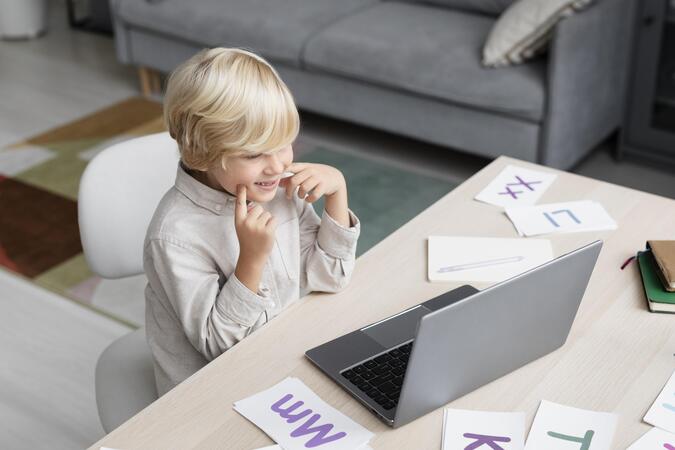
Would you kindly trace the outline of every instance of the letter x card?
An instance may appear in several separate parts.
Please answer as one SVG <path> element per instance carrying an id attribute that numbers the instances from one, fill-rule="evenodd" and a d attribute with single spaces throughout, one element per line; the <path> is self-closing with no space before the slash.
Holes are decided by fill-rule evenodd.
<path id="1" fill-rule="evenodd" d="M 509 206 L 525 206 L 535 204 L 553 182 L 557 176 L 555 173 L 543 172 L 510 165 L 507 165 L 499 175 L 488 184 L 475 198 L 476 200 L 498 206 L 508 207 Z"/>

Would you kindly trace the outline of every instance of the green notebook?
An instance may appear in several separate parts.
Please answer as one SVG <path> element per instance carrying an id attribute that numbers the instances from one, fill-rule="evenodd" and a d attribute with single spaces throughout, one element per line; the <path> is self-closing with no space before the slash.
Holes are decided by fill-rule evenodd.
<path id="1" fill-rule="evenodd" d="M 650 311 L 655 312 L 671 312 L 675 313 L 675 292 L 669 292 L 665 290 L 656 272 L 657 268 L 652 254 L 649 250 L 638 253 L 638 262 L 647 299 Z"/>

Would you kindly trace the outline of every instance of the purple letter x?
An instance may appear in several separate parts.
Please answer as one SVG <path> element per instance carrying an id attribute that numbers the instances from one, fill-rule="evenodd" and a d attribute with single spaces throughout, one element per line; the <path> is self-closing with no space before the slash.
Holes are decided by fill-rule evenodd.
<path id="1" fill-rule="evenodd" d="M 537 184 L 543 182 L 541 181 L 537 181 L 525 182 L 521 177 L 517 176 L 514 177 L 518 180 L 518 183 L 508 183 L 507 186 L 516 185 L 522 185 L 524 186 L 531 191 L 535 191 L 534 190 L 531 186 L 533 184 Z"/>
<path id="2" fill-rule="evenodd" d="M 512 191 L 510 187 L 506 186 L 505 187 L 506 192 L 499 192 L 498 195 L 510 195 L 515 199 L 517 199 L 518 198 L 516 194 L 519 194 L 523 192 L 521 191 Z"/>
<path id="3" fill-rule="evenodd" d="M 505 187 L 505 192 L 499 192 L 498 195 L 511 195 L 515 199 L 519 198 L 515 195 L 523 192 L 521 191 L 514 191 L 508 186 L 523 186 L 531 191 L 534 191 L 534 189 L 531 185 L 540 183 L 543 181 L 533 181 L 527 182 L 523 180 L 520 176 L 515 176 L 517 183 L 507 183 Z"/>
<path id="4" fill-rule="evenodd" d="M 502 442 L 509 442 L 512 440 L 507 437 L 494 436 L 466 433 L 462 436 L 471 439 L 475 439 L 476 441 L 467 446 L 464 450 L 472 450 L 480 447 L 484 444 L 487 445 L 494 450 L 503 450 L 503 447 L 495 443 L 495 441 Z"/>

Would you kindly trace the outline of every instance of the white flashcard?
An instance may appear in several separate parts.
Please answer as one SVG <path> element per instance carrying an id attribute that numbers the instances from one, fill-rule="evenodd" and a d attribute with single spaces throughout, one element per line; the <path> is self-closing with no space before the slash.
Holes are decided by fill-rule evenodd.
<path id="1" fill-rule="evenodd" d="M 489 183 L 475 198 L 476 200 L 498 206 L 522 206 L 533 205 L 550 186 L 557 176 L 556 174 L 528 169 L 516 166 L 508 165 L 502 170 L 500 174 Z"/>
<path id="2" fill-rule="evenodd" d="M 256 449 L 258 450 L 284 450 L 281 446 L 277 445 L 274 445 L 265 447 L 261 448 Z M 358 448 L 357 450 L 372 450 L 372 449 L 367 443 L 363 446 Z"/>
<path id="3" fill-rule="evenodd" d="M 545 239 L 504 238 L 463 237 L 457 236 L 428 236 L 428 281 L 496 282 L 503 281 L 540 265 L 553 259 L 553 253 L 550 241 Z"/>
<path id="4" fill-rule="evenodd" d="M 506 208 L 505 212 L 521 236 L 532 236 L 553 233 L 578 232 L 604 230 L 612 230 L 617 228 L 617 224 L 609 215 L 600 203 L 592 201 L 577 201 L 516 208 Z"/>
<path id="5" fill-rule="evenodd" d="M 369 442 L 374 435 L 369 431 L 326 403 L 297 378 L 289 377 L 269 389 L 234 403 L 234 409 L 261 429 L 285 450 L 303 450 L 310 448 L 333 450 L 350 450 L 359 449 Z"/>
<path id="6" fill-rule="evenodd" d="M 611 413 L 585 410 L 562 405 L 542 400 L 529 433 L 526 444 L 525 450 L 569 450 L 573 449 L 596 450 L 610 450 L 618 420 L 618 415 Z"/>
<path id="7" fill-rule="evenodd" d="M 469 449 L 476 449 L 489 448 L 495 450 L 523 450 L 525 437 L 525 414 L 520 412 L 493 412 L 451 409 L 444 409 L 444 416 L 442 442 L 442 450 Z"/>
<path id="8" fill-rule="evenodd" d="M 675 434 L 675 370 L 656 400 L 650 408 L 644 418 L 644 421 L 652 425 L 668 431 Z"/>
<path id="9" fill-rule="evenodd" d="M 669 432 L 658 428 L 652 428 L 625 450 L 675 450 L 675 434 Z"/>

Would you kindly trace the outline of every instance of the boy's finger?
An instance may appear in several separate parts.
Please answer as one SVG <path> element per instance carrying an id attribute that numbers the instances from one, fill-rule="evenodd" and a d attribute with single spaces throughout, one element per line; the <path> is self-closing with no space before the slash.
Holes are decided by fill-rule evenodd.
<path id="1" fill-rule="evenodd" d="M 286 194 L 287 198 L 291 198 L 296 188 L 302 183 L 312 176 L 311 174 L 307 173 L 299 173 L 290 178 L 289 178 L 285 186 L 286 190 Z"/>
<path id="2" fill-rule="evenodd" d="M 243 185 L 237 185 L 237 197 L 235 211 L 235 218 L 240 219 L 245 218 L 247 214 L 246 196 L 246 187 Z"/>
<path id="3" fill-rule="evenodd" d="M 303 198 L 316 188 L 321 181 L 313 177 L 311 177 L 306 180 L 299 186 L 298 195 L 301 198 Z"/>
<path id="4" fill-rule="evenodd" d="M 264 211 L 258 218 L 258 222 L 264 226 L 267 224 L 272 217 L 271 213 L 267 212 L 269 211 Z"/>
<path id="5" fill-rule="evenodd" d="M 272 231 L 276 230 L 277 224 L 277 222 L 276 217 L 272 216 L 267 222 L 265 226 L 265 228 L 271 231 Z"/>
<path id="6" fill-rule="evenodd" d="M 247 219 L 248 219 L 253 223 L 255 223 L 258 219 L 265 211 L 260 205 L 255 205 L 250 209 L 248 210 Z"/>
<path id="7" fill-rule="evenodd" d="M 293 163 L 284 170 L 287 172 L 297 173 L 307 167 L 308 163 Z"/>

